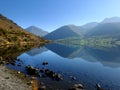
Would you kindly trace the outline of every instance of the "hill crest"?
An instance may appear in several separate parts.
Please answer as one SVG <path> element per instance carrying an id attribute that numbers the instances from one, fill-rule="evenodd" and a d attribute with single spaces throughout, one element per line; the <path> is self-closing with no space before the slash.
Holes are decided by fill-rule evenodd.
<path id="1" fill-rule="evenodd" d="M 28 26 L 30 27 L 26 28 L 26 32 L 27 31 L 37 36 L 43 37 L 44 36 L 48 34 L 48 32 L 42 29 L 35 26 Z"/>

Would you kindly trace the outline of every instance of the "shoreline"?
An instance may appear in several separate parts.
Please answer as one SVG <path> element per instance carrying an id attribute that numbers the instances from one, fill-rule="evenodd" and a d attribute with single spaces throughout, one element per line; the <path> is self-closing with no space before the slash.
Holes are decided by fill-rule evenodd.
<path id="1" fill-rule="evenodd" d="M 26 77 L 22 78 L 21 77 L 23 76 L 18 77 L 19 75 L 19 73 L 16 77 L 17 72 L 13 70 L 8 69 L 5 65 L 0 65 L 0 90 L 19 90 L 17 89 L 22 90 L 32 90 L 32 86 L 30 85 L 28 85 L 26 84 L 32 80 L 28 79 L 26 81 Z M 24 80 L 25 78 L 25 82 Z"/>

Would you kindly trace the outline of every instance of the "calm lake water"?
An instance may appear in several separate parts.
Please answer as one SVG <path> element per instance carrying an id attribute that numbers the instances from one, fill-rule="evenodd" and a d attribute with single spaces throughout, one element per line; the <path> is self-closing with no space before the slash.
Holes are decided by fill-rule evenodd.
<path id="1" fill-rule="evenodd" d="M 85 90 L 97 90 L 96 88 L 96 84 L 99 83 L 104 90 L 120 90 L 120 47 L 107 48 L 99 47 L 88 47 L 82 46 L 76 47 L 69 45 L 68 46 L 57 44 L 48 44 L 43 47 L 39 47 L 26 52 L 17 57 L 21 61 L 16 61 L 15 64 L 16 65 L 8 64 L 8 68 L 17 70 L 22 72 L 26 74 L 26 71 L 25 66 L 30 65 L 34 67 L 41 68 L 45 68 L 53 71 L 62 75 L 63 80 L 59 81 L 52 80 L 52 79 L 48 77 L 42 78 L 44 77 L 38 77 L 38 81 L 40 82 L 44 82 L 49 89 L 47 90 L 67 90 L 72 86 L 77 83 L 81 83 L 84 86 Z M 48 65 L 43 65 L 41 64 L 45 61 L 49 62 L 48 63 Z M 18 64 L 20 64 L 23 66 L 18 66 Z M 42 73 L 38 73 L 41 75 L 42 75 Z"/>

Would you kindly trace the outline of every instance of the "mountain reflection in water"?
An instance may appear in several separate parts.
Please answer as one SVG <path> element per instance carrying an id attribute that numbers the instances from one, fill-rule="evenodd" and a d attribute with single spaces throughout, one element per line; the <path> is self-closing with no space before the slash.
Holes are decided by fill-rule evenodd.
<path id="1" fill-rule="evenodd" d="M 48 50 L 50 50 L 55 53 L 62 57 L 71 59 L 78 58 L 83 58 L 85 60 L 92 62 L 99 62 L 103 64 L 104 66 L 115 67 L 120 67 L 120 47 L 106 48 L 99 49 L 95 48 L 85 47 L 80 46 L 82 47 L 68 47 L 63 45 L 57 44 L 49 44 L 45 46 Z"/>

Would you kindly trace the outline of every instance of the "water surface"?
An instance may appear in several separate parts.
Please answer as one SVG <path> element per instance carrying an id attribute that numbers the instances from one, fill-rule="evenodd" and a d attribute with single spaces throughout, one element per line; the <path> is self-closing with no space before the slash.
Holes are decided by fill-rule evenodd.
<path id="1" fill-rule="evenodd" d="M 57 44 L 48 44 L 43 47 L 35 48 L 22 54 L 17 57 L 21 61 L 16 61 L 15 64 L 15 66 L 11 64 L 8 65 L 9 68 L 17 70 L 27 74 L 26 71 L 25 66 L 30 65 L 34 67 L 40 68 L 44 68 L 55 71 L 56 73 L 60 73 L 62 75 L 63 79 L 64 80 L 58 81 L 50 79 L 52 78 L 47 77 L 43 78 L 44 77 L 38 77 L 39 82 L 44 82 L 49 89 L 47 90 L 58 90 L 56 89 L 62 90 L 66 90 L 72 86 L 77 83 L 81 83 L 84 86 L 85 90 L 96 90 L 96 85 L 98 82 L 101 86 L 103 88 L 106 90 L 120 90 L 120 47 L 105 48 L 103 47 L 99 48 L 82 46 L 76 47 L 68 46 Z M 41 64 L 45 61 L 49 62 L 47 63 L 49 64 L 45 66 Z M 23 66 L 18 66 L 18 64 L 20 64 Z M 42 75 L 42 73 L 39 73 L 39 75 Z M 73 77 L 77 79 L 73 80 Z"/>

